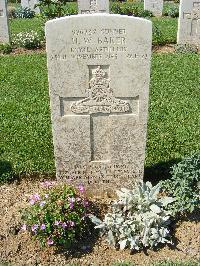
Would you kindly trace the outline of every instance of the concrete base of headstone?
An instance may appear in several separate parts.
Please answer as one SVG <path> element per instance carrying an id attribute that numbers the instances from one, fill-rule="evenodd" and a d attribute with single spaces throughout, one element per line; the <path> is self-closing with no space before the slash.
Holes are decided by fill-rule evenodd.
<path id="1" fill-rule="evenodd" d="M 0 43 L 9 43 L 10 41 L 9 27 L 7 11 L 7 1 L 5 0 L 0 0 Z"/>
<path id="2" fill-rule="evenodd" d="M 66 17 L 46 22 L 46 32 L 50 94 L 53 130 L 53 136 L 57 178 L 67 180 L 75 184 L 84 184 L 93 191 L 112 190 L 121 187 L 130 187 L 137 181 L 143 179 L 145 152 L 150 72 L 151 47 L 152 41 L 152 26 L 150 21 L 133 17 L 103 14 L 95 14 L 91 15 L 82 15 Z"/>
<path id="3" fill-rule="evenodd" d="M 178 29 L 177 42 L 179 44 L 189 44 L 196 45 L 200 48 L 200 0 L 189 0 L 191 1 L 185 0 L 181 0 L 180 4 L 179 15 Z"/>
<path id="4" fill-rule="evenodd" d="M 154 16 L 158 17 L 162 16 L 163 6 L 163 0 L 144 0 L 144 10 L 146 10 L 151 11 Z"/>

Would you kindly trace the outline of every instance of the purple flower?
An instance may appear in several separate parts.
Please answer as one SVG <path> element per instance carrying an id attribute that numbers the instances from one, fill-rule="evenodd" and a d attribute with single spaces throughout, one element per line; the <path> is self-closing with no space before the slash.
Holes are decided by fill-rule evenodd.
<path id="1" fill-rule="evenodd" d="M 69 197 L 68 199 L 70 203 L 74 203 L 76 200 L 73 196 L 72 198 Z"/>
<path id="2" fill-rule="evenodd" d="M 35 200 L 34 199 L 30 199 L 29 203 L 32 205 L 36 204 L 35 203 Z"/>
<path id="3" fill-rule="evenodd" d="M 72 228 L 75 224 L 75 222 L 71 221 L 69 221 L 69 224 Z"/>
<path id="4" fill-rule="evenodd" d="M 41 201 L 39 205 L 41 206 L 39 207 L 43 207 L 46 203 L 45 201 Z"/>
<path id="5" fill-rule="evenodd" d="M 58 225 L 60 224 L 60 221 L 54 221 L 56 222 L 53 224 Z"/>
<path id="6" fill-rule="evenodd" d="M 45 224 L 41 224 L 40 228 L 41 230 L 45 230 L 46 229 L 46 225 Z"/>
<path id="7" fill-rule="evenodd" d="M 45 194 L 45 198 L 48 198 L 50 196 L 47 194 Z"/>
<path id="8" fill-rule="evenodd" d="M 40 200 L 40 195 L 38 194 L 34 194 L 33 196 L 36 201 L 39 200 Z"/>
<path id="9" fill-rule="evenodd" d="M 83 185 L 79 185 L 78 188 L 81 193 L 85 192 L 85 189 Z"/>
<path id="10" fill-rule="evenodd" d="M 27 226 L 28 225 L 24 224 L 21 226 L 21 230 L 26 231 L 27 230 Z"/>
<path id="11" fill-rule="evenodd" d="M 38 224 L 34 224 L 31 229 L 33 232 L 37 232 L 36 231 L 38 228 L 39 227 Z"/>
<path id="12" fill-rule="evenodd" d="M 67 227 L 67 225 L 65 221 L 63 224 L 62 222 L 62 227 L 65 228 Z"/>
<path id="13" fill-rule="evenodd" d="M 85 200 L 83 202 L 83 206 L 86 207 L 90 206 L 89 205 L 89 202 Z"/>
<path id="14" fill-rule="evenodd" d="M 70 207 L 69 205 L 70 209 L 72 209 L 74 208 L 74 203 L 70 203 Z"/>
<path id="15" fill-rule="evenodd" d="M 41 182 L 41 186 L 45 187 L 43 188 L 48 188 L 52 187 L 57 183 L 54 181 L 50 182 L 52 181 L 43 181 L 45 182 Z"/>
<path id="16" fill-rule="evenodd" d="M 47 241 L 48 246 L 49 245 L 52 245 L 54 242 L 50 237 Z"/>
<path id="17" fill-rule="evenodd" d="M 40 195 L 39 194 L 35 194 L 31 196 L 30 199 L 29 203 L 32 205 L 34 205 L 36 201 L 40 200 Z"/>

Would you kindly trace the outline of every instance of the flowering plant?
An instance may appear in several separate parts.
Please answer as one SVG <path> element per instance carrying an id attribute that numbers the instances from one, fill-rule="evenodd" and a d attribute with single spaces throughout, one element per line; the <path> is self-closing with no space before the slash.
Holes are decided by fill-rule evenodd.
<path id="1" fill-rule="evenodd" d="M 42 38 L 39 33 L 34 31 L 29 31 L 31 32 L 21 32 L 15 35 L 14 36 L 12 42 L 14 46 L 21 47 L 29 49 L 36 49 L 41 47 L 42 45 Z"/>
<path id="2" fill-rule="evenodd" d="M 43 188 L 42 193 L 32 195 L 29 200 L 29 207 L 22 211 L 22 219 L 24 223 L 21 228 L 22 230 L 26 230 L 30 231 L 34 238 L 39 240 L 42 246 L 49 245 L 55 245 L 69 247 L 72 243 L 83 235 L 89 228 L 89 220 L 87 217 L 87 209 L 89 208 L 89 204 L 87 200 L 84 195 L 84 186 L 79 186 L 77 190 L 73 187 L 66 184 L 46 181 L 42 183 Z"/>

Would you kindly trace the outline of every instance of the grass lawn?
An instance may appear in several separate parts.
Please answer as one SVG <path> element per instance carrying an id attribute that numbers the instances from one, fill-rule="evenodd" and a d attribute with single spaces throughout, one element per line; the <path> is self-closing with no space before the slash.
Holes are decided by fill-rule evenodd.
<path id="1" fill-rule="evenodd" d="M 46 61 L 46 55 L 38 54 L 31 55 L 5 56 L 0 56 L 0 83 L 1 81 L 0 93 L 0 175 L 5 172 L 13 170 L 17 175 L 22 172 L 31 173 L 37 172 L 42 173 L 55 173 L 54 165 L 49 103 L 47 74 Z M 199 106 L 199 99 L 200 97 L 198 69 L 199 65 L 199 56 L 190 54 L 154 54 L 152 60 L 151 84 L 147 148 L 146 165 L 151 171 L 157 164 L 159 169 L 172 160 L 178 159 L 192 152 L 200 149 L 200 134 L 199 121 L 200 117 Z"/>

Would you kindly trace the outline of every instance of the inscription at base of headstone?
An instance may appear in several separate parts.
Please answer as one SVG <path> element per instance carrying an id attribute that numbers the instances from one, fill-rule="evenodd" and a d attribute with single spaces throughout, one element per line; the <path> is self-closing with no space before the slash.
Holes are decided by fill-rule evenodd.
<path id="1" fill-rule="evenodd" d="M 185 0 L 181 0 L 180 4 L 179 15 L 178 31 L 177 42 L 179 44 L 193 44 L 199 46 L 200 46 L 200 0 L 189 0 L 191 1 Z"/>
<path id="2" fill-rule="evenodd" d="M 0 43 L 9 43 L 10 41 L 9 26 L 8 22 L 7 9 L 7 4 L 6 0 L 0 0 Z"/>
<path id="3" fill-rule="evenodd" d="M 85 14 L 102 13 L 109 13 L 109 0 L 78 0 L 78 13 L 81 14 Z"/>
<path id="4" fill-rule="evenodd" d="M 39 3 L 39 0 L 21 0 L 21 6 L 25 8 L 25 7 L 29 8 L 37 14 L 41 13 L 40 12 L 40 11 L 39 7 L 35 7 L 35 5 Z"/>
<path id="5" fill-rule="evenodd" d="M 106 189 L 113 189 L 124 186 L 129 187 L 135 181 L 142 180 L 143 176 L 145 151 L 148 104 L 148 92 L 149 88 L 152 28 L 151 21 L 126 16 L 103 14 L 92 14 L 67 17 L 50 21 L 46 23 L 46 32 L 50 94 L 53 131 L 54 149 L 57 179 L 66 179 L 76 184 L 84 184 L 95 190 Z"/>
<path id="6" fill-rule="evenodd" d="M 144 10 L 146 10 L 151 11 L 154 16 L 162 16 L 163 6 L 163 0 L 144 0 Z"/>

